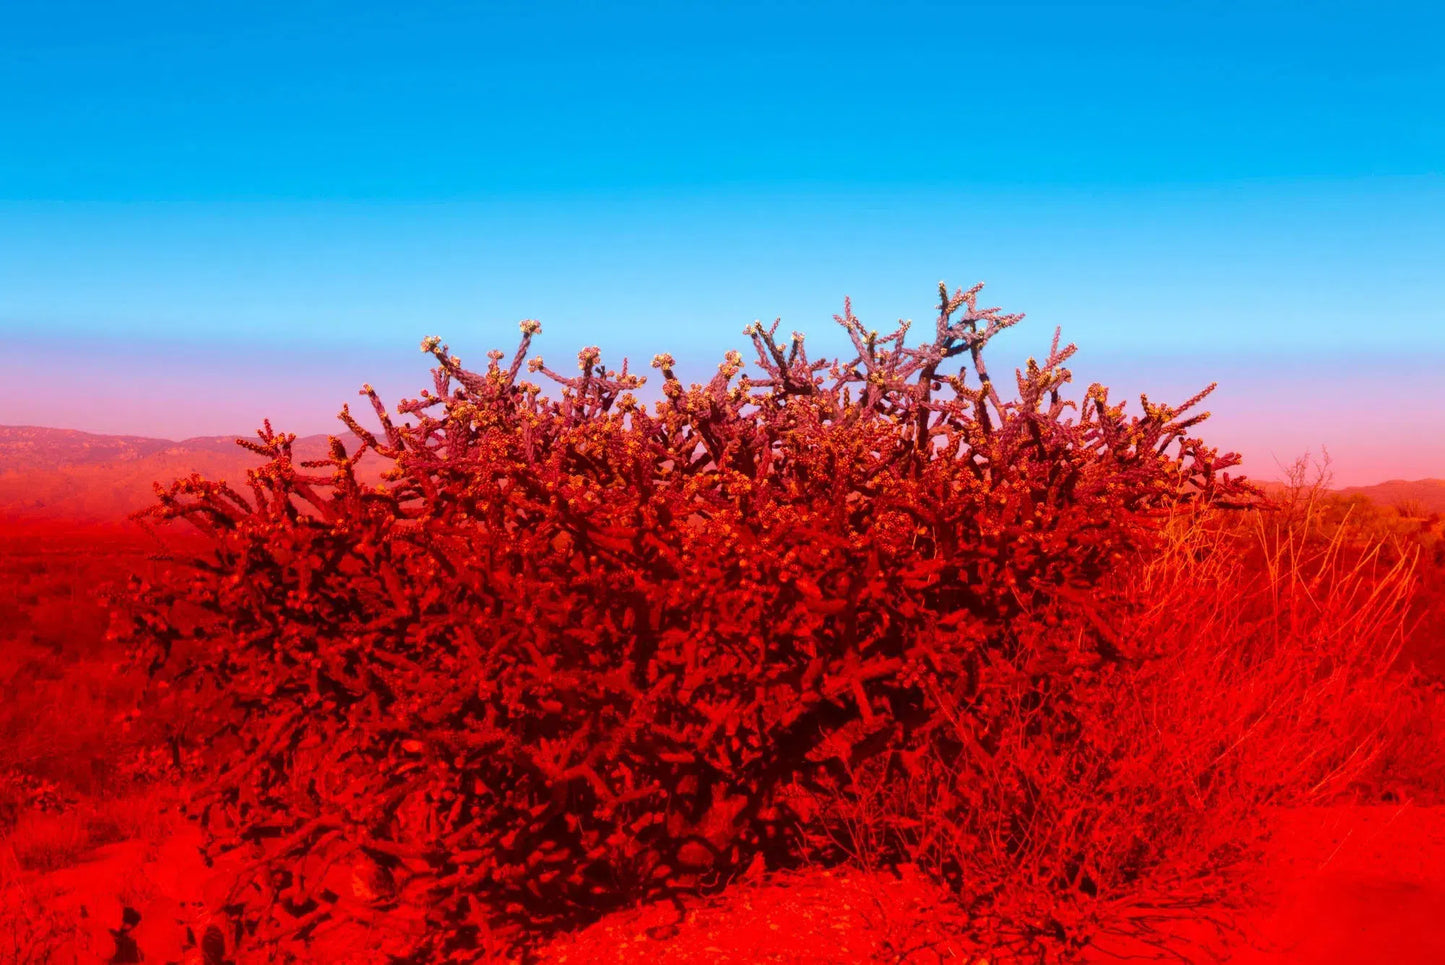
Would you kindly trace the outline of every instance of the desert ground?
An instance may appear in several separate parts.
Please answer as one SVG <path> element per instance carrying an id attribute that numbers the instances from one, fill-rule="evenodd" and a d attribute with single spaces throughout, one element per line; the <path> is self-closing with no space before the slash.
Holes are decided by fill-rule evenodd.
<path id="1" fill-rule="evenodd" d="M 225 860 L 209 867 L 202 858 L 203 836 L 184 811 L 189 792 L 170 764 L 164 726 L 143 708 L 154 694 L 107 636 L 109 603 L 100 589 L 132 575 L 157 576 L 156 537 L 125 517 L 148 502 L 150 481 L 198 471 L 232 478 L 255 458 L 215 440 L 172 443 L 27 428 L 0 428 L 0 568 L 0 632 L 3 636 L 0 784 L 0 960 L 22 962 L 216 962 L 233 960 L 224 943 L 206 944 L 228 880 Z M 1237 908 L 1187 907 L 1160 915 L 1147 933 L 1103 932 L 1077 954 L 1080 961 L 1158 960 L 1306 963 L 1428 963 L 1445 956 L 1445 790 L 1440 764 L 1445 639 L 1441 637 L 1439 536 L 1445 486 L 1428 481 L 1320 497 L 1353 510 L 1368 526 L 1423 548 L 1409 606 L 1410 629 L 1396 662 L 1415 710 L 1397 728 L 1389 758 L 1326 802 L 1263 809 L 1263 850 L 1231 873 L 1249 882 L 1248 898 Z M 1009 948 L 983 949 L 969 939 L 968 918 L 945 889 L 912 866 L 870 867 L 855 861 L 830 861 L 771 871 L 753 869 L 697 896 L 644 902 L 553 933 L 527 953 L 537 962 L 852 962 L 1013 961 Z M 312 459 L 324 453 L 324 438 L 305 441 Z M 316 961 L 340 954 L 318 943 Z"/>

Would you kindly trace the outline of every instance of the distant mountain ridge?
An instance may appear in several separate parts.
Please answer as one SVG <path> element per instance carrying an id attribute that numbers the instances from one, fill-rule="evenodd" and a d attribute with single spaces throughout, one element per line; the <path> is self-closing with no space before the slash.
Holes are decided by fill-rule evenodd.
<path id="1" fill-rule="evenodd" d="M 262 457 L 236 444 L 237 436 L 208 436 L 177 440 L 125 435 L 110 435 L 35 426 L 0 426 L 0 515 L 8 518 L 63 519 L 78 522 L 111 522 L 154 503 L 154 482 L 167 483 L 196 471 L 210 480 L 225 480 L 245 493 L 246 470 L 262 465 Z M 298 461 L 327 457 L 328 435 L 318 434 L 297 438 L 292 449 Z M 380 469 L 380 460 L 373 457 L 362 462 L 359 472 L 367 477 Z M 353 450 L 357 440 L 345 431 L 340 435 Z"/>
<path id="2" fill-rule="evenodd" d="M 1346 487 L 1337 491 L 1342 495 L 1362 495 L 1377 503 L 1394 506 L 1414 505 L 1430 513 L 1438 512 L 1445 513 L 1445 479 L 1429 478 L 1411 481 L 1396 479 L 1369 486 Z"/>
<path id="3" fill-rule="evenodd" d="M 126 435 L 111 435 L 36 426 L 0 426 L 0 517 L 62 518 L 80 522 L 115 521 L 154 502 L 153 481 L 167 482 L 194 472 L 241 487 L 247 470 L 261 464 L 261 457 L 237 445 L 235 439 L 256 436 L 204 436 L 178 440 Z M 1361 495 L 1383 505 L 1412 505 L 1428 512 L 1445 512 L 1445 479 L 1392 480 L 1369 486 L 1354 486 L 1335 490 L 1342 495 Z M 297 438 L 293 450 L 298 460 L 326 458 L 328 435 L 316 434 Z M 370 482 L 384 465 L 374 455 L 361 463 L 360 474 Z M 340 434 L 351 450 L 357 440 L 347 431 Z"/>
<path id="4" fill-rule="evenodd" d="M 111 435 L 27 425 L 23 426 L 0 426 L 0 472 L 33 470 L 116 462 L 132 462 L 162 454 L 214 453 L 227 454 L 245 451 L 235 443 L 236 436 L 200 436 L 177 441 L 159 438 L 127 435 Z M 326 435 L 297 438 L 297 447 L 316 448 L 315 441 L 323 451 Z"/>

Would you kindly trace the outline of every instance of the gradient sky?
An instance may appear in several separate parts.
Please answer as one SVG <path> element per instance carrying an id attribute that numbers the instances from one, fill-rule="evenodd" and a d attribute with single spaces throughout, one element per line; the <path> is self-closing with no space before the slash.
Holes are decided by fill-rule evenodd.
<path id="1" fill-rule="evenodd" d="M 174 437 L 251 431 L 264 416 L 299 433 L 331 430 L 337 408 L 366 380 L 392 399 L 428 384 L 419 338 L 439 333 L 467 360 L 515 343 L 517 319 L 541 318 L 540 352 L 560 364 L 587 343 L 641 362 L 665 348 L 701 379 L 753 319 L 778 317 L 826 348 L 841 347 L 829 319 L 845 296 L 880 330 L 901 316 L 928 320 L 937 281 L 990 283 L 985 299 L 1030 317 L 996 346 L 996 371 L 1044 349 L 1055 325 L 1081 346 L 1075 378 L 1168 398 L 1220 380 L 1206 436 L 1266 478 L 1307 449 L 1328 446 L 1339 484 L 1445 475 L 1445 9 L 1433 4 L 1240 3 L 1144 4 L 648 4 L 82 3 L 10 1 L 0 4 L 0 421 Z"/>

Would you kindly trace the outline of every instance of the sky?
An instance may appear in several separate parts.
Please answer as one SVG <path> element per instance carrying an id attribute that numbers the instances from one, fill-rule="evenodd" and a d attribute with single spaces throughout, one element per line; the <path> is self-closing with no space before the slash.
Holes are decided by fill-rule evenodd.
<path id="1" fill-rule="evenodd" d="M 847 294 L 873 327 L 931 318 L 937 283 L 989 283 L 983 299 L 1029 317 L 994 346 L 995 375 L 1045 350 L 1056 325 L 1076 344 L 1075 381 L 1168 400 L 1218 380 L 1205 438 L 1246 455 L 1246 471 L 1267 478 L 1308 450 L 1328 448 L 1338 485 L 1445 475 L 1445 10 L 1423 3 L 966 4 L 866 3 L 83 3 L 10 0 L 0 5 L 0 422 L 172 437 L 251 432 L 263 418 L 301 434 L 334 429 L 336 412 L 368 380 L 393 401 L 430 383 L 419 339 L 437 333 L 466 361 L 515 344 L 520 318 L 543 321 L 537 351 L 559 365 L 586 344 L 641 364 L 665 349 L 702 380 L 752 320 L 780 318 L 827 355 L 843 350 L 831 317 Z"/>

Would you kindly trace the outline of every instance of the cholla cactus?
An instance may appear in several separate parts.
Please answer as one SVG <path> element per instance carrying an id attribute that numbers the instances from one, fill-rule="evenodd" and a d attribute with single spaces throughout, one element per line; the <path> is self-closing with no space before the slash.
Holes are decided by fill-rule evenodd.
<path id="1" fill-rule="evenodd" d="M 910 347 L 907 322 L 883 337 L 863 326 L 846 303 L 837 319 L 857 353 L 849 360 L 811 360 L 800 332 L 779 343 L 776 324 L 748 326 L 759 375 L 744 376 L 742 355 L 730 352 L 709 384 L 683 387 L 661 353 L 664 400 L 645 408 L 630 394 L 645 381 L 585 348 L 576 375 L 558 375 L 535 356 L 527 366 L 561 388 L 556 398 L 517 378 L 539 324 L 527 320 L 511 366 L 469 372 L 434 335 L 421 344 L 436 360 L 433 389 L 390 413 L 367 385 L 380 433 L 341 413 L 360 448 L 333 441 L 330 459 L 295 465 L 288 437 L 266 428 L 247 446 L 267 459 L 249 478 L 249 495 L 195 478 L 164 489 L 151 516 L 191 520 L 214 537 L 192 578 L 138 589 L 130 636 L 161 673 L 205 696 L 209 849 L 241 859 L 232 897 L 251 943 L 276 951 L 323 926 L 381 936 L 381 952 L 427 960 L 485 958 L 536 933 L 647 896 L 709 886 L 759 860 L 780 865 L 796 858 L 811 791 L 847 791 L 851 770 L 882 755 L 950 755 L 965 768 L 992 768 L 1002 693 L 1036 693 L 1029 725 L 1041 752 L 1079 728 L 1090 684 L 1074 681 L 1075 668 L 1134 660 L 1137 641 L 1121 640 L 1094 614 L 1086 592 L 1152 539 L 1154 513 L 1191 502 L 1238 499 L 1246 489 L 1221 471 L 1235 464 L 1188 433 L 1199 417 L 1150 403 L 1131 417 L 1098 386 L 1068 401 L 1070 345 L 1017 373 L 1017 398 L 1004 399 L 984 364 L 986 343 L 1022 318 L 977 305 L 978 290 L 941 289 L 931 338 Z M 384 487 L 360 486 L 354 468 L 368 454 L 390 464 Z M 363 865 L 388 887 L 355 890 L 346 876 Z"/>

